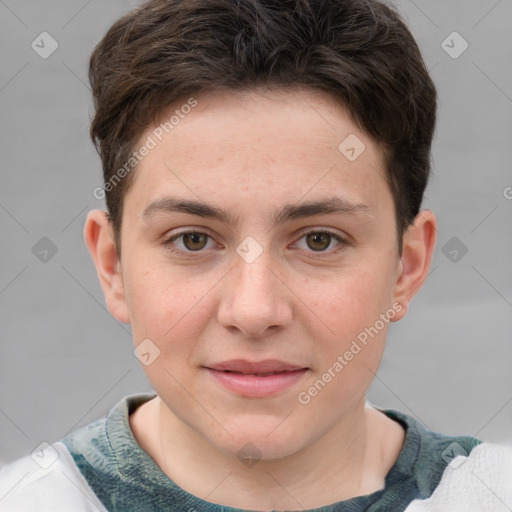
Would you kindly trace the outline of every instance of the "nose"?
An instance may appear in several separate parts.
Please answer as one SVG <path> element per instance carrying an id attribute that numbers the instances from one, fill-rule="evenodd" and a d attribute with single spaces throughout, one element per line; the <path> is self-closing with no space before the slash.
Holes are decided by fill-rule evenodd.
<path id="1" fill-rule="evenodd" d="M 271 257 L 264 251 L 256 260 L 249 263 L 236 255 L 234 264 L 235 268 L 226 276 L 229 280 L 225 285 L 218 314 L 218 318 L 221 325 L 230 330 L 239 329 L 245 336 L 253 338 L 259 338 L 267 336 L 275 331 L 288 325 L 292 318 L 292 308 L 291 299 L 293 294 L 285 284 L 283 277 L 278 275 L 275 264 L 271 261 Z"/>

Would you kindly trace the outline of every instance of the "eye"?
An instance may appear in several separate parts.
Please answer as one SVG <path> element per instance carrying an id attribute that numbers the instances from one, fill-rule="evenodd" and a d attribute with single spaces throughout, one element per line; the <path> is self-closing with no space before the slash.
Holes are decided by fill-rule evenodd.
<path id="1" fill-rule="evenodd" d="M 173 252 L 199 252 L 206 247 L 208 241 L 211 237 L 207 233 L 196 230 L 189 230 L 174 234 L 163 241 L 163 245 L 169 248 Z M 181 239 L 181 244 L 175 244 L 174 241 Z M 176 245 L 179 249 L 175 249 Z"/>
<path id="2" fill-rule="evenodd" d="M 303 235 L 300 240 L 305 239 L 306 244 L 306 248 L 298 246 L 302 249 L 310 249 L 314 252 L 320 254 L 314 254 L 315 257 L 321 257 L 330 255 L 338 252 L 350 243 L 347 240 L 338 234 L 333 232 L 322 230 L 318 230 L 316 231 L 311 231 Z M 337 242 L 334 249 L 332 249 L 333 240 Z M 330 246 L 332 250 L 327 251 Z"/>
<path id="3" fill-rule="evenodd" d="M 337 253 L 350 243 L 347 239 L 336 233 L 324 230 L 316 230 L 304 234 L 299 241 L 305 239 L 306 247 L 301 247 L 297 244 L 299 248 L 305 250 L 315 257 L 325 257 Z M 162 243 L 166 247 L 172 252 L 177 253 L 189 253 L 200 252 L 204 249 L 213 248 L 215 244 L 212 238 L 209 234 L 202 231 L 192 229 L 187 231 L 176 233 L 166 238 Z M 212 244 L 208 247 L 207 245 L 210 238 Z M 332 248 L 333 242 L 338 243 Z M 332 250 L 327 250 L 330 246 Z"/>

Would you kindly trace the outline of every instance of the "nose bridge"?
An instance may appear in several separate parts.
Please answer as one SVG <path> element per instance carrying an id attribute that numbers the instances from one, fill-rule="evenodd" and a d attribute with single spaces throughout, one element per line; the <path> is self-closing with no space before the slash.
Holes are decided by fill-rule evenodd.
<path id="1" fill-rule="evenodd" d="M 235 294 L 247 300 L 252 301 L 251 297 L 257 298 L 266 302 L 271 302 L 274 300 L 275 284 L 273 282 L 276 278 L 272 269 L 272 258 L 268 251 L 264 251 L 253 260 L 240 257 L 240 261 L 237 262 L 237 268 L 235 273 L 237 277 L 237 282 L 235 286 Z"/>
<path id="2" fill-rule="evenodd" d="M 226 327 L 236 327 L 247 335 L 256 337 L 263 335 L 268 328 L 272 327 L 283 326 L 291 320 L 291 311 L 287 296 L 277 275 L 276 262 L 269 251 L 264 249 L 253 240 L 246 240 L 237 248 L 234 263 L 235 267 L 230 277 L 230 282 L 223 296 L 219 314 L 219 321 Z"/>

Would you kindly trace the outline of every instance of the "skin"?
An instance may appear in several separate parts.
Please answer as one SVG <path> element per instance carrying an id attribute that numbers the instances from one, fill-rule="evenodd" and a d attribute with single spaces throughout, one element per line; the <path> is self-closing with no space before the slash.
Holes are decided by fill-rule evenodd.
<path id="1" fill-rule="evenodd" d="M 217 504 L 255 510 L 313 508 L 383 489 L 386 474 L 396 461 L 404 442 L 404 428 L 365 402 L 365 394 L 380 363 L 389 323 L 307 404 L 298 403 L 298 393 L 308 390 L 351 345 L 357 336 L 393 307 L 400 308 L 391 321 L 403 319 L 410 301 L 426 279 L 435 243 L 436 221 L 432 211 L 422 210 L 404 236 L 403 253 L 399 256 L 393 200 L 386 182 L 381 148 L 353 123 L 346 111 L 323 93 L 312 91 L 272 91 L 257 89 L 249 92 L 209 93 L 197 96 L 198 104 L 139 164 L 133 185 L 125 195 L 121 234 L 122 258 L 118 259 L 112 230 L 102 210 L 91 211 L 86 220 L 85 240 L 93 257 L 110 312 L 120 321 L 132 324 L 135 346 L 149 338 L 161 352 L 149 366 L 142 366 L 158 396 L 137 409 L 129 419 L 135 438 L 168 477 L 190 493 Z M 234 358 L 252 360 L 277 359 L 309 369 L 298 383 L 269 398 L 249 398 L 226 390 L 202 367 Z M 366 205 L 368 210 L 297 218 L 273 226 L 271 213 L 289 203 L 302 203 L 334 196 Z M 239 219 L 236 225 L 187 213 L 158 211 L 144 218 L 143 212 L 151 202 L 167 196 L 204 202 L 230 211 Z M 349 161 L 337 147 L 350 134 L 355 134 L 367 147 L 355 161 Z M 263 252 L 249 264 L 235 251 L 248 235 L 259 243 Z M 236 455 L 249 442 L 262 453 L 254 465 L 247 467 Z M 165 238 L 194 227 L 211 236 L 195 242 L 182 236 L 165 246 Z M 350 240 L 341 246 L 332 236 L 321 245 L 305 233 L 329 230 Z M 150 126 L 139 140 L 144 141 L 154 128 Z"/>

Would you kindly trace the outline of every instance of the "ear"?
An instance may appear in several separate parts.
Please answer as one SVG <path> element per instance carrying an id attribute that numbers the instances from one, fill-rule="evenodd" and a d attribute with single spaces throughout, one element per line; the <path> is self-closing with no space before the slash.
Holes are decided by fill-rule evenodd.
<path id="1" fill-rule="evenodd" d="M 121 266 L 117 253 L 114 240 L 113 229 L 107 217 L 106 212 L 99 210 L 93 210 L 88 213 L 85 224 L 84 233 L 84 238 L 95 264 L 100 283 L 106 300 L 107 306 L 110 312 L 115 318 L 124 323 L 130 323 L 130 318 L 128 310 L 124 285 Z"/>
<path id="2" fill-rule="evenodd" d="M 395 285 L 394 296 L 394 301 L 401 304 L 402 308 L 398 314 L 394 317 L 393 321 L 401 320 L 406 314 L 411 300 L 424 283 L 428 275 L 436 240 L 436 218 L 432 211 L 428 210 L 421 210 L 415 218 L 413 223 L 404 234 L 402 254 L 400 258 L 398 277 Z"/>

